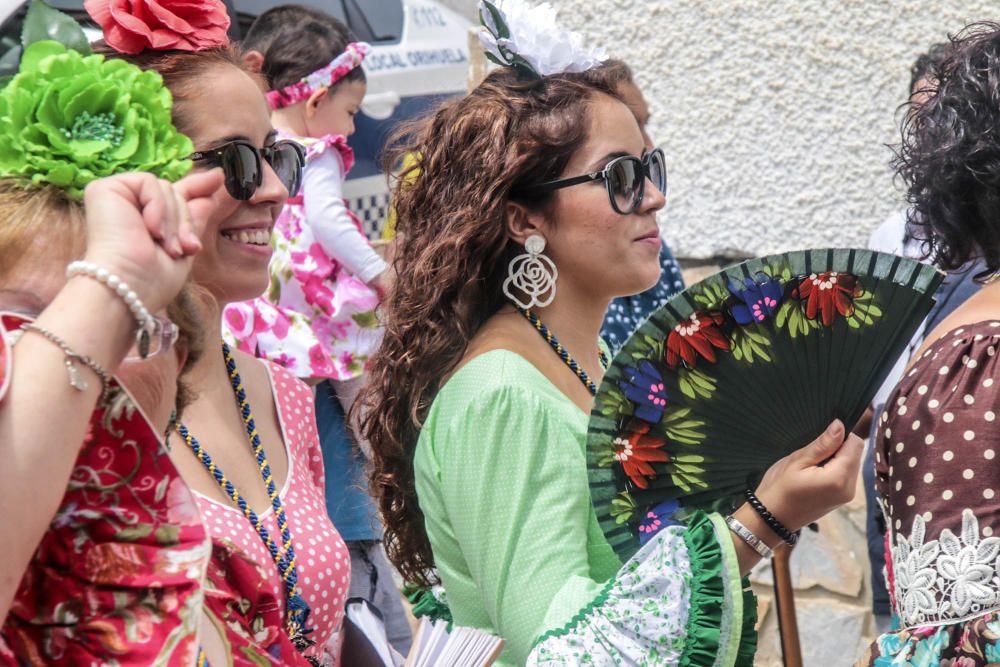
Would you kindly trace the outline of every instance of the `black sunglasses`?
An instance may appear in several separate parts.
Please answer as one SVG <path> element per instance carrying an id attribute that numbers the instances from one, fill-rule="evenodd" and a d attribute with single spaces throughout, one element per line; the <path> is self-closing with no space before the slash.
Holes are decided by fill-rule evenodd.
<path id="1" fill-rule="evenodd" d="M 294 197 L 298 192 L 301 184 L 305 155 L 301 145 L 292 140 L 280 140 L 269 146 L 260 149 L 245 140 L 235 140 L 210 150 L 195 152 L 187 158 L 196 161 L 208 161 L 211 165 L 223 168 L 226 190 L 235 199 L 243 201 L 250 199 L 263 181 L 262 158 L 269 164 L 287 190 L 289 197 Z"/>
<path id="2" fill-rule="evenodd" d="M 609 200 L 615 212 L 622 215 L 627 215 L 637 211 L 644 197 L 645 180 L 649 179 L 659 191 L 665 195 L 667 191 L 667 182 L 664 152 L 659 148 L 655 148 L 639 158 L 634 156 L 624 156 L 613 159 L 600 171 L 569 178 L 546 182 L 517 189 L 516 194 L 532 197 L 546 194 L 555 190 L 602 179 L 605 183 Z"/>

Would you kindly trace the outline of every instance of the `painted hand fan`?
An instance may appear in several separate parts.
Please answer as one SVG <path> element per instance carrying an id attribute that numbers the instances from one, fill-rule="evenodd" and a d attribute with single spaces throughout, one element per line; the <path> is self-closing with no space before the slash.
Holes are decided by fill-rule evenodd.
<path id="1" fill-rule="evenodd" d="M 626 560 L 662 526 L 684 521 L 696 509 L 729 512 L 748 486 L 753 488 L 771 464 L 817 437 L 835 417 L 850 427 L 858 420 L 932 306 L 933 295 L 944 276 L 931 265 L 867 250 L 828 249 L 793 252 L 749 260 L 715 274 L 674 297 L 637 329 L 613 361 L 596 396 L 589 426 L 587 461 L 592 500 L 603 532 L 620 557 Z"/>

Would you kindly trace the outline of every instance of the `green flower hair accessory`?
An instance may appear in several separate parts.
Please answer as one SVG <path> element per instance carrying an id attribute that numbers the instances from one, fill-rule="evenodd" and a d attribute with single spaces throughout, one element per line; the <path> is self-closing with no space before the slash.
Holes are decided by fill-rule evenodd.
<path id="1" fill-rule="evenodd" d="M 25 48 L 18 74 L 0 92 L 0 177 L 22 178 L 35 183 L 50 183 L 65 190 L 70 197 L 80 198 L 87 183 L 99 178 L 127 171 L 145 171 L 171 181 L 179 179 L 191 169 L 192 163 L 187 158 L 194 150 L 192 142 L 175 128 L 171 118 L 172 97 L 158 73 L 143 70 L 122 60 L 106 60 L 101 55 L 84 55 L 53 41 L 38 41 Z"/>

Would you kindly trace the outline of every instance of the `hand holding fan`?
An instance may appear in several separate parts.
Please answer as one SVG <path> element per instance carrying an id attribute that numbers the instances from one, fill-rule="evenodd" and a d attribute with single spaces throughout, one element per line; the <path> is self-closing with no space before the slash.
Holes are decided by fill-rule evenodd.
<path id="1" fill-rule="evenodd" d="M 660 527 L 685 520 L 696 509 L 728 511 L 746 488 L 753 488 L 773 463 L 817 437 L 835 417 L 851 427 L 861 415 L 933 304 L 933 294 L 944 276 L 933 267 L 891 255 L 864 250 L 830 249 L 787 253 L 743 262 L 710 277 L 672 298 L 635 332 L 612 363 L 597 394 L 589 426 L 587 460 L 592 498 L 601 528 L 621 559 L 627 559 Z"/>

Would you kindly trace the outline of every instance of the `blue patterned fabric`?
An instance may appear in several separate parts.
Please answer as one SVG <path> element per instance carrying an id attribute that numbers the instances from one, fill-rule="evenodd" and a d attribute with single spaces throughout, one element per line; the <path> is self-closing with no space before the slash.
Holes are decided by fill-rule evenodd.
<path id="1" fill-rule="evenodd" d="M 655 286 L 644 292 L 633 296 L 616 298 L 610 305 L 602 327 L 601 335 L 608 345 L 612 354 L 616 354 L 635 329 L 658 308 L 663 305 L 673 296 L 685 288 L 680 268 L 668 246 L 664 242 L 660 253 L 661 275 L 660 280 Z"/>

